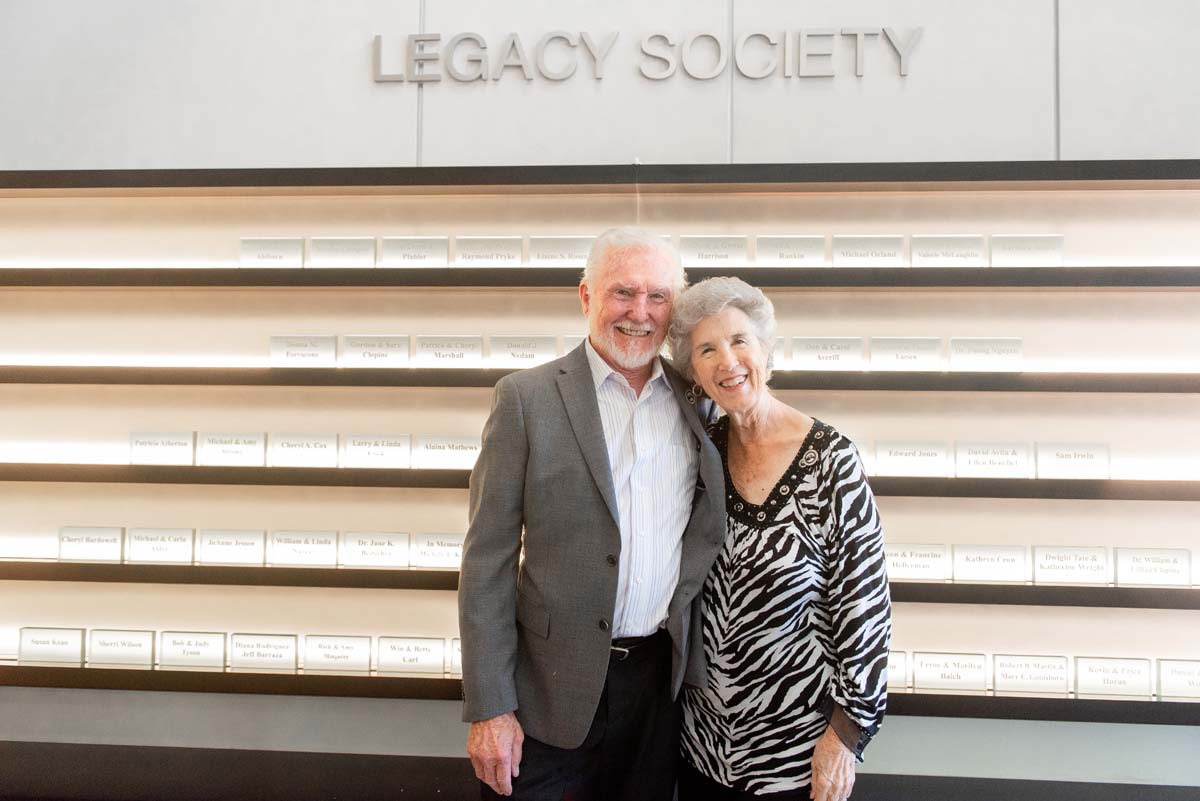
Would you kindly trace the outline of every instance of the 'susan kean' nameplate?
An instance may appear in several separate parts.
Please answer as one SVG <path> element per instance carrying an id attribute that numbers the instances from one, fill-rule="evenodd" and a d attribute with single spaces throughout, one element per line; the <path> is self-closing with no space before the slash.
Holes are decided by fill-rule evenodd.
<path id="1" fill-rule="evenodd" d="M 235 633 L 230 636 L 230 662 L 232 671 L 254 671 L 295 673 L 297 669 L 297 639 L 295 635 L 261 634 L 241 634 Z"/>
<path id="2" fill-rule="evenodd" d="M 889 579 L 905 581 L 945 581 L 951 579 L 952 575 L 950 549 L 945 544 L 901 544 L 885 543 L 886 562 Z"/>
<path id="3" fill-rule="evenodd" d="M 348 532 L 339 534 L 338 560 L 339 566 L 361 568 L 407 568 L 409 564 L 409 534 L 389 532 Z"/>
<path id="4" fill-rule="evenodd" d="M 304 673 L 368 673 L 370 669 L 371 647 L 371 638 L 367 636 L 347 636 L 305 635 Z"/>
<path id="5" fill-rule="evenodd" d="M 402 673 L 443 674 L 445 670 L 445 641 L 437 638 L 419 638 L 379 637 L 378 642 L 378 659 L 377 668 L 379 673 Z"/>
<path id="6" fill-rule="evenodd" d="M 985 338 L 953 337 L 949 340 L 950 369 L 958 371 L 995 372 L 1020 372 L 1023 368 L 1023 341 L 1019 338 Z"/>
<path id="7" fill-rule="evenodd" d="M 410 561 L 413 568 L 427 568 L 458 569 L 461 564 L 464 534 L 430 533 L 413 533 L 410 540 Z"/>
<path id="8" fill-rule="evenodd" d="M 451 640 L 450 649 L 450 656 L 449 673 L 457 675 L 462 675 L 462 662 L 461 639 L 455 638 Z"/>
<path id="9" fill-rule="evenodd" d="M 529 266 L 548 267 L 574 267 L 583 268 L 586 264 L 594 239 L 586 236 L 534 236 L 529 239 Z"/>
<path id="10" fill-rule="evenodd" d="M 60 528 L 58 557 L 59 561 L 84 562 L 101 562 L 118 563 L 123 560 L 124 529 L 120 527 L 79 527 L 70 526 Z"/>
<path id="11" fill-rule="evenodd" d="M 888 689 L 906 690 L 908 683 L 908 664 L 907 653 L 902 651 L 889 651 L 888 656 L 887 669 L 888 673 L 887 684 Z"/>
<path id="12" fill-rule="evenodd" d="M 872 337 L 870 341 L 870 365 L 872 370 L 885 371 L 941 371 L 944 366 L 941 339 L 935 338 Z"/>
<path id="13" fill-rule="evenodd" d="M 913 235 L 910 239 L 911 265 L 915 267 L 985 267 L 989 263 L 983 235 L 956 235 Z"/>
<path id="14" fill-rule="evenodd" d="M 904 235 L 834 235 L 832 250 L 834 267 L 908 267 L 904 249 Z"/>
<path id="15" fill-rule="evenodd" d="M 973 545 L 957 544 L 953 546 L 954 578 L 955 582 L 982 582 L 1015 583 L 1025 582 L 1028 578 L 1027 549 L 1025 545 Z"/>
<path id="16" fill-rule="evenodd" d="M 1063 265 L 1063 237 L 1059 235 L 991 235 L 991 267 L 1058 267 Z"/>
<path id="17" fill-rule="evenodd" d="M 264 466 L 266 437 L 265 433 L 206 433 L 202 432 L 198 435 L 196 464 L 206 466 Z"/>
<path id="18" fill-rule="evenodd" d="M 877 474 L 883 476 L 901 476 L 944 477 L 949 476 L 951 471 L 948 446 L 944 443 L 914 442 L 878 442 L 876 446 L 874 468 Z"/>
<path id="19" fill-rule="evenodd" d="M 270 337 L 271 367 L 308 367 L 315 368 L 334 367 L 337 363 L 337 337 L 328 335 L 279 335 Z"/>
<path id="20" fill-rule="evenodd" d="M 307 266 L 311 268 L 340 269 L 351 269 L 374 268 L 376 263 L 376 241 L 374 237 L 314 237 L 309 239 L 309 248 Z"/>
<path id="21" fill-rule="evenodd" d="M 829 263 L 826 256 L 826 237 L 822 235 L 769 235 L 756 237 L 756 265 L 762 267 L 778 266 L 797 267 L 826 267 Z"/>
<path id="22" fill-rule="evenodd" d="M 213 632 L 163 631 L 159 639 L 159 669 L 173 669 L 223 671 L 226 663 L 226 633 Z"/>
<path id="23" fill-rule="evenodd" d="M 420 335 L 415 338 L 414 367 L 449 367 L 458 368 L 483 366 L 483 337 L 470 335 L 462 336 L 442 336 Z"/>
<path id="24" fill-rule="evenodd" d="M 1112 573 L 1109 564 L 1107 548 L 1100 546 L 1039 546 L 1034 546 L 1034 579 L 1036 584 L 1065 584 L 1104 585 L 1112 581 Z"/>
<path id="25" fill-rule="evenodd" d="M 481 437 L 443 436 L 419 435 L 413 437 L 412 465 L 416 469 L 472 469 L 481 449 Z"/>
<path id="26" fill-rule="evenodd" d="M 915 690 L 926 690 L 973 693 L 985 692 L 987 688 L 986 658 L 984 654 L 960 654 L 916 652 L 913 656 L 913 685 Z"/>
<path id="27" fill-rule="evenodd" d="M 411 464 L 411 436 L 406 434 L 389 435 L 383 434 L 347 434 L 342 437 L 342 466 L 349 468 L 408 469 Z"/>
<path id="28" fill-rule="evenodd" d="M 334 567 L 337 563 L 337 531 L 309 531 L 305 530 L 293 531 L 281 530 L 269 532 L 267 540 L 267 564 L 279 566 L 322 567 Z"/>
<path id="29" fill-rule="evenodd" d="M 216 565 L 251 565 L 262 566 L 265 561 L 265 540 L 266 532 L 262 530 L 243 530 L 201 529 L 197 535 L 197 562 L 201 564 Z"/>
<path id="30" fill-rule="evenodd" d="M 1023 443 L 968 443 L 958 442 L 956 446 L 956 476 L 963 477 L 1034 478 L 1034 470 L 1030 445 Z"/>
<path id="31" fill-rule="evenodd" d="M 1159 659 L 1158 663 L 1159 675 L 1159 700 L 1176 699 L 1184 699 L 1193 700 L 1200 699 L 1200 661 L 1194 660 L 1179 660 Z"/>
<path id="32" fill-rule="evenodd" d="M 1150 659 L 1133 659 L 1076 657 L 1076 697 L 1093 696 L 1135 696 L 1149 698 L 1152 694 L 1152 673 Z"/>
<path id="33" fill-rule="evenodd" d="M 1069 691 L 1068 657 L 1061 656 L 1007 655 L 997 654 L 993 656 L 994 675 L 993 680 L 993 688 L 996 693 L 1008 693 L 1012 694 L 1066 696 Z"/>
<path id="34" fill-rule="evenodd" d="M 240 267 L 245 268 L 302 268 L 304 260 L 304 247 L 302 238 L 241 238 L 240 243 Z"/>
<path id="35" fill-rule="evenodd" d="M 130 463 L 137 465 L 193 465 L 194 459 L 195 434 L 190 432 L 150 433 L 136 432 L 130 434 Z"/>
<path id="36" fill-rule="evenodd" d="M 194 555 L 194 533 L 193 529 L 175 528 L 128 528 L 126 542 L 125 561 L 130 563 L 171 564 L 192 564 Z"/>
<path id="37" fill-rule="evenodd" d="M 268 439 L 268 466 L 277 467 L 338 467 L 338 434 L 296 434 L 270 433 Z"/>
<path id="38" fill-rule="evenodd" d="M 486 237 L 465 236 L 455 238 L 456 257 L 455 262 L 457 266 L 472 267 L 516 267 L 522 265 L 522 236 Z"/>
<path id="39" fill-rule="evenodd" d="M 748 262 L 748 240 L 746 236 L 728 235 L 687 235 L 679 237 L 679 250 L 682 262 L 685 267 L 726 266 L 745 266 Z"/>
<path id="40" fill-rule="evenodd" d="M 431 237 L 384 237 L 381 242 L 378 266 L 382 268 L 429 268 L 446 267 L 449 263 L 449 238 L 442 236 Z"/>
<path id="41" fill-rule="evenodd" d="M 557 357 L 557 341 L 555 336 L 530 336 L 490 335 L 489 340 L 489 366 L 496 367 L 523 368 L 552 360 Z"/>
<path id="42" fill-rule="evenodd" d="M 154 664 L 155 631 L 134 631 L 99 629 L 94 629 L 89 632 L 88 667 L 103 667 L 107 666 L 151 669 Z"/>
<path id="43" fill-rule="evenodd" d="M 408 366 L 410 359 L 410 337 L 406 335 L 345 335 L 342 339 L 342 349 L 339 361 L 340 366 L 356 368 L 391 368 Z"/>
<path id="44" fill-rule="evenodd" d="M 1098 444 L 1043 443 L 1036 444 L 1038 478 L 1088 479 L 1108 479 L 1110 475 L 1110 461 L 1108 445 Z"/>
<path id="45" fill-rule="evenodd" d="M 1190 586 L 1191 578 L 1190 551 L 1182 549 L 1148 549 L 1116 548 L 1116 581 L 1119 586 Z"/>
<path id="46" fill-rule="evenodd" d="M 865 342 L 864 338 L 846 337 L 794 337 L 792 343 L 792 353 L 791 368 L 799 370 L 826 370 L 857 371 L 866 370 L 868 366 L 865 356 Z"/>
<path id="47" fill-rule="evenodd" d="M 84 630 L 76 628 L 59 628 L 25 627 L 20 629 L 18 659 L 19 663 L 25 665 L 58 665 L 82 667 L 84 662 Z"/>

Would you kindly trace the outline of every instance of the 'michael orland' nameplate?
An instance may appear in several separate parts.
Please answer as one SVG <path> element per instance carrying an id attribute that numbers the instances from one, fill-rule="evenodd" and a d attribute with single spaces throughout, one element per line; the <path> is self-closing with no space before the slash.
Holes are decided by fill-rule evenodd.
<path id="1" fill-rule="evenodd" d="M 445 641 L 437 638 L 417 638 L 379 637 L 378 642 L 378 661 L 377 665 L 379 673 L 404 673 L 441 674 L 445 673 Z"/>
<path id="2" fill-rule="evenodd" d="M 120 527 L 79 527 L 70 526 L 60 528 L 58 561 L 99 562 L 120 563 L 124 554 L 124 529 Z"/>
<path id="3" fill-rule="evenodd" d="M 51 628 L 25 627 L 20 629 L 18 658 L 19 664 L 42 665 L 59 665 L 82 667 L 84 662 L 84 630 L 75 628 Z"/>
<path id="4" fill-rule="evenodd" d="M 335 367 L 337 363 L 337 337 L 325 335 L 279 335 L 270 337 L 271 367 Z"/>
<path id="5" fill-rule="evenodd" d="M 915 652 L 913 656 L 913 689 L 960 692 L 985 692 L 987 688 L 986 658 L 984 654 L 960 654 Z"/>
<path id="6" fill-rule="evenodd" d="M 795 267 L 826 267 L 829 263 L 826 256 L 826 237 L 822 235 L 769 235 L 756 237 L 756 265 L 760 267 L 780 266 Z"/>
<path id="7" fill-rule="evenodd" d="M 727 235 L 684 235 L 679 237 L 679 250 L 682 262 L 685 267 L 725 266 L 745 266 L 748 262 L 748 240 L 747 236 Z"/>
<path id="8" fill-rule="evenodd" d="M 1077 657 L 1075 661 L 1076 667 L 1076 697 L 1091 696 L 1135 696 L 1149 698 L 1152 694 L 1152 672 L 1150 659 L 1139 659 Z"/>
<path id="9" fill-rule="evenodd" d="M 378 264 L 379 268 L 412 268 L 447 267 L 449 262 L 449 237 L 386 237 L 382 239 Z"/>
<path id="10" fill-rule="evenodd" d="M 154 661 L 155 631 L 134 631 L 99 629 L 89 631 L 88 666 L 93 667 L 113 666 L 120 667 L 135 667 L 149 669 L 153 667 Z"/>
<path id="11" fill-rule="evenodd" d="M 950 549 L 944 544 L 899 544 L 885 543 L 886 562 L 889 579 L 907 581 L 945 581 L 951 579 L 952 573 Z"/>
<path id="12" fill-rule="evenodd" d="M 267 563 L 275 566 L 334 567 L 337 563 L 337 531 L 313 531 L 299 530 L 297 531 L 271 531 L 267 538 Z"/>
<path id="13" fill-rule="evenodd" d="M 342 457 L 341 466 L 349 468 L 405 469 L 411 467 L 411 436 L 406 434 L 389 435 L 347 434 L 342 437 Z"/>
<path id="14" fill-rule="evenodd" d="M 991 267 L 1058 267 L 1063 265 L 1063 235 L 991 235 Z"/>
<path id="15" fill-rule="evenodd" d="M 1179 660 L 1159 659 L 1158 663 L 1159 677 L 1159 700 L 1176 699 L 1186 699 L 1193 700 L 1200 699 L 1200 661 L 1194 660 Z"/>
<path id="16" fill-rule="evenodd" d="M 162 631 L 159 638 L 159 668 L 166 669 L 223 670 L 226 662 L 226 633 L 213 632 Z"/>
<path id="17" fill-rule="evenodd" d="M 413 533 L 410 542 L 410 561 L 413 568 L 421 568 L 459 569 L 461 563 L 463 544 L 466 534 L 426 533 Z"/>
<path id="18" fill-rule="evenodd" d="M 462 336 L 440 336 L 420 335 L 415 338 L 414 367 L 481 367 L 483 363 L 483 337 L 470 335 Z"/>
<path id="19" fill-rule="evenodd" d="M 266 433 L 202 433 L 198 434 L 196 464 L 206 466 L 265 466 Z"/>
<path id="20" fill-rule="evenodd" d="M 406 335 L 344 335 L 342 339 L 342 346 L 339 362 L 339 366 L 355 368 L 386 368 L 405 367 L 409 366 L 410 337 Z"/>
<path id="21" fill-rule="evenodd" d="M 557 357 L 557 338 L 553 336 L 530 336 L 490 335 L 488 364 L 493 367 L 506 367 L 521 368 L 531 366 L 552 360 Z"/>
<path id="22" fill-rule="evenodd" d="M 1107 548 L 1100 546 L 1039 546 L 1034 546 L 1034 579 L 1036 584 L 1067 584 L 1104 585 L 1112 581 L 1112 573 L 1109 564 Z"/>
<path id="23" fill-rule="evenodd" d="M 902 651 L 889 651 L 888 656 L 887 669 L 888 673 L 887 684 L 887 689 L 905 690 L 908 685 L 908 664 L 907 653 Z"/>
<path id="24" fill-rule="evenodd" d="M 304 247 L 302 238 L 241 238 L 240 243 L 240 267 L 245 268 L 302 268 L 304 261 Z"/>
<path id="25" fill-rule="evenodd" d="M 940 371 L 944 368 L 941 339 L 935 338 L 872 337 L 870 341 L 870 365 L 872 370 L 885 371 Z"/>
<path id="26" fill-rule="evenodd" d="M 826 370 L 861 371 L 869 368 L 865 356 L 865 342 L 864 338 L 846 337 L 795 337 L 792 341 L 792 355 L 791 368 L 798 370 Z"/>
<path id="27" fill-rule="evenodd" d="M 879 476 L 948 477 L 951 473 L 951 464 L 948 446 L 944 443 L 914 442 L 878 442 L 876 446 L 874 469 Z"/>
<path id="28" fill-rule="evenodd" d="M 1068 658 L 1063 656 L 1009 655 L 995 654 L 993 658 L 993 688 L 996 693 L 1010 693 L 1014 694 L 1066 696 L 1069 691 L 1069 679 Z"/>
<path id="29" fill-rule="evenodd" d="M 952 337 L 949 341 L 950 369 L 958 371 L 1009 372 L 1020 372 L 1023 368 L 1023 341 L 1019 338 L 978 338 Z"/>
<path id="30" fill-rule="evenodd" d="M 834 235 L 832 250 L 834 267 L 908 267 L 904 249 L 904 235 Z"/>
<path id="31" fill-rule="evenodd" d="M 297 639 L 295 635 L 259 634 L 235 634 L 230 636 L 230 657 L 231 669 L 235 671 L 266 671 L 295 673 L 297 669 Z"/>
<path id="32" fill-rule="evenodd" d="M 1025 545 L 969 545 L 957 544 L 953 546 L 954 576 L 955 582 L 975 582 L 1022 583 L 1028 579 L 1028 551 Z"/>
<path id="33" fill-rule="evenodd" d="M 340 533 L 338 549 L 338 564 L 343 567 L 366 568 L 407 568 L 409 564 L 409 547 L 410 539 L 408 533 L 381 532 L 356 532 L 349 531 Z"/>
<path id="34" fill-rule="evenodd" d="M 371 638 L 367 636 L 347 636 L 305 635 L 304 673 L 366 673 L 370 672 L 371 646 Z"/>
<path id="35" fill-rule="evenodd" d="M 1119 586 L 1160 586 L 1185 587 L 1191 585 L 1191 576 L 1190 551 L 1182 549 L 1151 549 L 1115 548 L 1116 582 Z"/>
<path id="36" fill-rule="evenodd" d="M 989 263 L 983 235 L 967 235 L 913 235 L 910 239 L 911 265 L 915 267 L 985 267 Z"/>
<path id="37" fill-rule="evenodd" d="M 1030 445 L 1023 443 L 968 443 L 958 442 L 955 451 L 956 476 L 964 477 L 1034 478 L 1034 471 Z"/>
<path id="38" fill-rule="evenodd" d="M 260 530 L 200 529 L 197 535 L 197 562 L 201 564 L 216 565 L 251 565 L 262 566 L 265 561 L 265 541 L 266 531 Z"/>
<path id="39" fill-rule="evenodd" d="M 1109 446 L 1100 444 L 1044 443 L 1039 442 L 1036 446 L 1037 466 L 1037 478 L 1090 479 L 1108 479 L 1110 475 Z"/>
<path id="40" fill-rule="evenodd" d="M 309 239 L 309 248 L 307 266 L 311 268 L 340 269 L 353 269 L 374 268 L 376 264 L 376 241 L 374 237 L 314 237 Z"/>
<path id="41" fill-rule="evenodd" d="M 529 239 L 529 266 L 548 267 L 585 267 L 593 241 L 593 237 L 581 236 L 534 236 Z"/>
<path id="42" fill-rule="evenodd" d="M 518 236 L 486 237 L 464 236 L 455 238 L 456 255 L 455 260 L 456 265 L 467 267 L 516 267 L 522 264 L 523 237 Z"/>
<path id="43" fill-rule="evenodd" d="M 472 469 L 481 449 L 481 437 L 417 435 L 413 437 L 412 466 L 418 469 Z"/>
<path id="44" fill-rule="evenodd" d="M 267 464 L 273 467 L 325 467 L 336 468 L 338 464 L 338 434 L 294 434 L 270 433 L 268 439 L 268 449 Z"/>
<path id="45" fill-rule="evenodd" d="M 175 528 L 131 528 L 127 530 L 125 560 L 130 563 L 167 564 L 192 564 L 194 555 L 194 533 L 193 529 Z"/>
<path id="46" fill-rule="evenodd" d="M 195 436 L 193 431 L 170 433 L 150 433 L 136 432 L 130 434 L 130 463 L 137 465 L 192 465 L 194 460 Z"/>

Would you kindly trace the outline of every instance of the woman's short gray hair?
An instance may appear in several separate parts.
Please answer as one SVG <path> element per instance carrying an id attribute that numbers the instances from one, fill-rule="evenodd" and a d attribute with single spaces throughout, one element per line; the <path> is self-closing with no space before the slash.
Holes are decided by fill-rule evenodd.
<path id="1" fill-rule="evenodd" d="M 688 380 L 695 381 L 692 363 L 692 333 L 701 321 L 730 307 L 738 308 L 750 319 L 754 333 L 765 350 L 768 372 L 773 365 L 774 341 L 776 326 L 773 304 L 760 290 L 737 278 L 727 277 L 715 277 L 700 282 L 686 289 L 674 302 L 668 334 L 668 340 L 674 367 Z"/>
<path id="2" fill-rule="evenodd" d="M 600 269 L 614 254 L 624 251 L 638 251 L 651 250 L 660 254 L 676 269 L 676 276 L 673 288 L 678 295 L 686 285 L 687 280 L 678 251 L 670 244 L 670 239 L 641 228 L 630 226 L 607 229 L 593 241 L 582 277 L 582 283 L 593 289 L 593 280 Z"/>

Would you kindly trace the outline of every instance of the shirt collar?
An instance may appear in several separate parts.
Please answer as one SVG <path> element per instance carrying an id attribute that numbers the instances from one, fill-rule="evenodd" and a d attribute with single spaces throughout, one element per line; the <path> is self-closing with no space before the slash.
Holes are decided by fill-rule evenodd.
<path id="1" fill-rule="evenodd" d="M 616 376 L 616 379 L 628 386 L 625 377 L 611 367 L 595 349 L 592 345 L 589 338 L 585 338 L 584 346 L 592 376 L 594 387 L 598 390 L 603 383 L 611 376 Z M 648 384 L 660 381 L 665 381 L 665 375 L 660 357 L 655 356 L 652 363 L 652 372 Z"/>

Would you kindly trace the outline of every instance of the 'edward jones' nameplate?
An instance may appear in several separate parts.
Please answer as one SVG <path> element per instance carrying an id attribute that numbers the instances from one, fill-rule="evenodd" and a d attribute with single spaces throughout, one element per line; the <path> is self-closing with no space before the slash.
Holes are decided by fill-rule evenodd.
<path id="1" fill-rule="evenodd" d="M 446 267 L 449 263 L 449 237 L 384 237 L 381 242 L 381 248 L 378 264 L 379 268 L 427 268 Z"/>
<path id="2" fill-rule="evenodd" d="M 305 650 L 304 669 L 306 673 L 338 672 L 368 673 L 370 669 L 371 645 L 371 638 L 367 636 L 342 636 L 308 635 L 305 638 Z"/>
<path id="3" fill-rule="evenodd" d="M 996 655 L 993 658 L 994 675 L 993 689 L 998 693 L 1031 694 L 1065 696 L 1069 691 L 1069 680 L 1068 659 L 1064 656 Z"/>
<path id="4" fill-rule="evenodd" d="M 991 267 L 1058 267 L 1063 265 L 1063 237 L 1059 235 L 991 235 Z"/>
<path id="5" fill-rule="evenodd" d="M 522 368 L 550 361 L 557 357 L 557 341 L 555 336 L 527 336 L 493 335 L 489 337 L 489 365 L 493 367 L 507 367 Z"/>
<path id="6" fill-rule="evenodd" d="M 1036 584 L 1067 584 L 1106 585 L 1112 578 L 1112 573 L 1109 567 L 1107 548 L 1099 546 L 1034 546 L 1034 579 Z"/>
<path id="7" fill-rule="evenodd" d="M 1009 372 L 1020 372 L 1023 368 L 1023 341 L 1019 338 L 975 338 L 953 337 L 949 340 L 950 352 L 950 369 L 960 371 Z"/>
<path id="8" fill-rule="evenodd" d="M 409 564 L 409 533 L 371 532 L 342 532 L 339 537 L 338 562 L 340 566 L 360 568 L 407 568 Z"/>
<path id="9" fill-rule="evenodd" d="M 910 240 L 911 262 L 912 267 L 985 267 L 989 263 L 983 235 L 913 235 Z"/>
<path id="10" fill-rule="evenodd" d="M 1146 549 L 1116 548 L 1116 583 L 1120 586 L 1190 586 L 1191 578 L 1190 551 L 1181 549 Z"/>
<path id="11" fill-rule="evenodd" d="M 941 371 L 944 367 L 940 338 L 919 338 L 873 337 L 870 341 L 870 365 L 872 370 L 887 371 Z"/>
<path id="12" fill-rule="evenodd" d="M 866 370 L 868 366 L 865 356 L 865 342 L 863 338 L 841 337 L 794 337 L 792 344 L 792 369 L 803 370 L 833 370 L 856 371 Z"/>
<path id="13" fill-rule="evenodd" d="M 593 243 L 593 237 L 560 237 L 556 236 L 544 237 L 534 236 L 529 239 L 529 265 L 541 267 L 577 267 L 581 268 L 585 266 Z"/>
<path id="14" fill-rule="evenodd" d="M 84 630 L 73 628 L 50 628 L 26 627 L 20 629 L 18 659 L 20 664 L 64 665 L 82 668 L 84 660 Z"/>
<path id="15" fill-rule="evenodd" d="M 473 267 L 516 267 L 522 265 L 522 236 L 498 237 L 455 237 L 456 259 L 455 263 L 460 266 Z"/>
<path id="16" fill-rule="evenodd" d="M 1152 673 L 1150 659 L 1131 659 L 1076 657 L 1076 697 L 1091 696 L 1127 696 L 1150 697 L 1152 693 Z"/>
<path id="17" fill-rule="evenodd" d="M 461 563 L 463 544 L 466 534 L 456 534 L 432 533 L 418 534 L 414 533 L 411 537 L 410 561 L 413 568 L 459 569 Z"/>
<path id="18" fill-rule="evenodd" d="M 419 435 L 413 437 L 412 465 L 415 469 L 472 469 L 481 449 L 481 439 L 477 437 L 458 437 Z"/>
<path id="19" fill-rule="evenodd" d="M 986 658 L 984 654 L 953 654 L 916 652 L 913 656 L 913 689 L 965 692 L 985 692 L 987 683 Z"/>
<path id="20" fill-rule="evenodd" d="M 335 367 L 337 363 L 337 337 L 325 335 L 279 335 L 270 337 L 271 367 Z"/>
<path id="21" fill-rule="evenodd" d="M 265 466 L 265 433 L 202 433 L 198 435 L 196 464 L 204 466 Z"/>
<path id="22" fill-rule="evenodd" d="M 262 566 L 265 561 L 265 530 L 237 530 L 201 529 L 197 536 L 197 562 L 201 564 L 216 565 L 251 565 Z"/>
<path id="23" fill-rule="evenodd" d="M 110 666 L 152 668 L 154 661 L 155 631 L 136 631 L 93 629 L 89 633 L 88 663 L 90 667 Z"/>
<path id="24" fill-rule="evenodd" d="M 948 477 L 951 473 L 951 464 L 947 445 L 943 443 L 878 442 L 876 446 L 874 469 L 877 475 L 890 476 Z"/>
<path id="25" fill-rule="evenodd" d="M 353 269 L 374 268 L 376 263 L 376 241 L 374 237 L 314 237 L 309 239 L 309 249 L 307 267 L 312 268 L 337 269 Z"/>
<path id="26" fill-rule="evenodd" d="M 772 236 L 757 236 L 756 243 L 756 265 L 761 267 L 776 266 L 801 267 L 825 267 L 829 265 L 826 256 L 826 237 L 822 235 Z"/>
<path id="27" fill-rule="evenodd" d="M 342 348 L 339 364 L 344 367 L 359 368 L 384 368 L 405 367 L 409 365 L 410 337 L 406 335 L 345 335 L 342 339 Z"/>
<path id="28" fill-rule="evenodd" d="M 745 266 L 748 262 L 747 250 L 748 240 L 746 236 L 728 235 L 686 235 L 679 238 L 679 250 L 682 262 L 685 267 L 725 266 Z"/>
<path id="29" fill-rule="evenodd" d="M 959 582 L 981 582 L 1020 583 L 1027 580 L 1028 574 L 1026 545 L 953 545 L 954 581 Z"/>
<path id="30" fill-rule="evenodd" d="M 268 440 L 268 465 L 274 467 L 323 467 L 336 468 L 338 464 L 338 434 L 325 434 L 315 435 L 270 433 Z"/>
<path id="31" fill-rule="evenodd" d="M 249 634 L 235 634 L 230 636 L 230 655 L 231 669 L 235 671 L 266 671 L 295 673 L 297 668 L 297 639 L 295 635 Z"/>
<path id="32" fill-rule="evenodd" d="M 896 544 L 886 543 L 885 548 L 888 577 L 893 580 L 914 581 L 945 581 L 951 579 L 952 573 L 950 550 L 945 544 Z"/>
<path id="33" fill-rule="evenodd" d="M 193 563 L 194 547 L 194 533 L 193 529 L 173 528 L 131 528 L 127 531 L 125 560 L 130 563 L 169 564 L 189 564 Z"/>
<path id="34" fill-rule="evenodd" d="M 1200 699 L 1200 661 L 1190 660 L 1160 660 L 1158 661 L 1159 677 L 1159 700 L 1173 699 Z"/>
<path id="35" fill-rule="evenodd" d="M 179 669 L 224 670 L 226 657 L 226 633 L 212 632 L 162 631 L 159 640 L 159 664 L 162 669 Z"/>
<path id="36" fill-rule="evenodd" d="M 1034 478 L 1033 462 L 1029 445 L 1022 443 L 961 443 L 956 443 L 956 476 L 963 477 Z"/>
<path id="37" fill-rule="evenodd" d="M 69 562 L 101 562 L 120 563 L 123 558 L 123 527 L 76 527 L 70 526 L 60 528 L 58 560 Z"/>
<path id="38" fill-rule="evenodd" d="M 833 267 L 908 267 L 904 251 L 904 235 L 834 235 L 833 240 Z"/>
<path id="39" fill-rule="evenodd" d="M 887 684 L 888 689 L 904 690 L 908 687 L 907 665 L 908 661 L 906 652 L 900 651 L 889 651 L 888 656 L 887 669 L 888 673 Z"/>
<path id="40" fill-rule="evenodd" d="M 241 238 L 240 243 L 240 267 L 245 268 L 303 268 L 304 247 L 302 238 Z"/>
<path id="41" fill-rule="evenodd" d="M 407 435 L 386 435 L 348 434 L 343 436 L 342 466 L 349 468 L 408 469 L 411 464 L 411 437 Z"/>
<path id="42" fill-rule="evenodd" d="M 445 643 L 443 639 L 429 638 L 380 637 L 378 641 L 378 673 L 406 673 L 441 674 L 445 673 Z"/>
<path id="43" fill-rule="evenodd" d="M 416 343 L 414 357 L 414 367 L 451 367 L 455 368 L 472 367 L 481 367 L 483 363 L 483 336 L 433 336 L 421 335 L 416 337 Z"/>
<path id="44" fill-rule="evenodd" d="M 1091 479 L 1108 479 L 1110 475 L 1109 449 L 1107 445 L 1093 444 L 1036 443 L 1037 478 Z"/>
<path id="45" fill-rule="evenodd" d="M 323 567 L 334 567 L 337 563 L 337 531 L 271 531 L 267 539 L 267 564 L 278 566 Z"/>
<path id="46" fill-rule="evenodd" d="M 136 432 L 130 434 L 130 463 L 137 465 L 193 465 L 195 434 L 191 431 L 172 433 L 148 433 Z"/>

